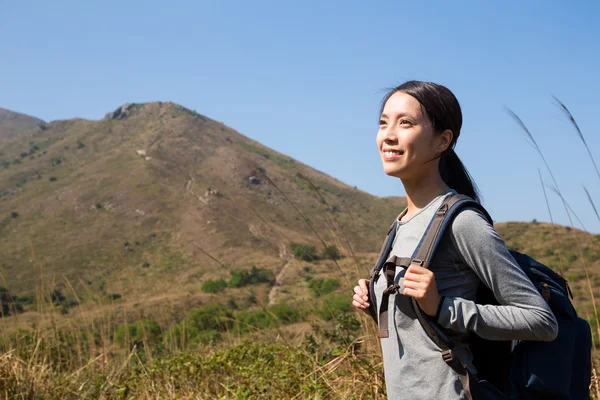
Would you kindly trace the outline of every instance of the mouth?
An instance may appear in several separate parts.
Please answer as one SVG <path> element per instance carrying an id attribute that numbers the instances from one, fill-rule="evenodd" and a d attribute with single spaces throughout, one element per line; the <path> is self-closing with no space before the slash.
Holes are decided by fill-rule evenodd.
<path id="1" fill-rule="evenodd" d="M 387 149 L 382 150 L 382 151 L 384 158 L 384 160 L 389 161 L 393 160 L 398 158 L 404 154 L 404 151 L 401 150 Z"/>

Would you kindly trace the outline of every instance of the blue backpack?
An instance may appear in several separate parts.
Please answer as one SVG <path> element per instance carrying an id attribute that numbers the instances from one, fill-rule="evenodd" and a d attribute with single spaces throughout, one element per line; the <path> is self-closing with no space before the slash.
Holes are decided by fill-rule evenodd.
<path id="1" fill-rule="evenodd" d="M 590 398 L 592 337 L 589 323 L 578 316 L 571 302 L 572 295 L 566 280 L 549 268 L 526 255 L 510 250 L 513 257 L 544 298 L 558 321 L 559 331 L 557 338 L 551 342 L 533 341 L 489 341 L 472 334 L 469 344 L 477 374 L 473 375 L 452 350 L 454 344 L 444 333 L 443 329 L 426 314 L 421 311 L 415 299 L 412 299 L 413 308 L 425 332 L 440 349 L 445 362 L 456 371 L 462 383 L 467 399 L 516 399 L 520 400 L 547 399 L 565 399 L 577 400 Z M 370 298 L 374 298 L 374 280 L 384 275 L 387 281 L 387 288 L 383 293 L 379 311 L 371 300 L 370 313 L 379 327 L 379 337 L 388 337 L 388 298 L 399 289 L 394 282 L 396 266 L 408 267 L 412 264 L 428 267 L 445 230 L 460 211 L 466 208 L 473 208 L 479 211 L 492 223 L 490 216 L 479 203 L 464 195 L 454 195 L 446 198 L 429 225 L 413 258 L 399 258 L 389 256 L 396 233 L 396 220 L 389 229 L 377 262 L 371 273 Z M 480 283 L 475 301 L 480 304 L 499 304 L 488 287 Z"/>

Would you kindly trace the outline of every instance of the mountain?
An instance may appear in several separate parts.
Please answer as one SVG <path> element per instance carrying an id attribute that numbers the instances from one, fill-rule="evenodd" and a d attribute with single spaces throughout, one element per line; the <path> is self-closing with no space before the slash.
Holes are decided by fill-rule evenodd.
<path id="1" fill-rule="evenodd" d="M 289 245 L 294 242 L 317 246 L 318 251 L 326 245 L 336 245 L 346 255 L 356 252 L 376 252 L 390 220 L 405 206 L 405 198 L 378 198 L 343 183 L 246 137 L 223 124 L 173 103 L 125 104 L 99 121 L 79 119 L 49 122 L 43 128 L 23 133 L 0 143 L 0 267 L 8 287 L 16 293 L 32 292 L 40 280 L 64 287 L 68 281 L 78 293 L 89 287 L 106 292 L 125 293 L 134 289 L 144 293 L 163 293 L 197 287 L 209 277 L 227 277 L 228 270 L 249 268 L 253 265 L 278 272 L 284 262 L 290 258 Z"/>
<path id="2" fill-rule="evenodd" d="M 0 140 L 11 138 L 19 134 L 30 130 L 43 128 L 45 124 L 43 120 L 23 114 L 0 108 Z"/>
<path id="3" fill-rule="evenodd" d="M 210 279 L 229 279 L 236 270 L 250 270 L 253 265 L 277 273 L 278 302 L 311 301 L 309 279 L 335 278 L 349 288 L 358 276 L 367 276 L 391 220 L 407 205 L 403 197 L 379 198 L 351 187 L 302 163 L 266 147 L 219 122 L 173 103 L 156 102 L 143 104 L 125 104 L 98 121 L 80 119 L 53 121 L 0 142 L 0 284 L 18 296 L 32 296 L 57 287 L 84 303 L 105 304 L 108 299 L 125 298 L 132 309 L 141 304 L 149 308 L 166 304 L 188 308 L 197 303 L 227 302 L 224 296 L 205 293 L 201 286 Z M 588 268 L 595 292 L 598 285 L 600 241 L 596 235 L 547 224 L 510 222 L 496 225 L 510 247 L 528 253 L 558 270 L 563 270 L 573 289 L 578 309 L 589 311 L 591 304 L 584 266 Z M 291 256 L 290 243 L 316 246 L 317 252 L 329 245 L 336 245 L 344 257 L 337 265 L 327 261 L 308 263 Z M 272 302 L 272 283 L 253 286 L 252 295 L 263 303 Z M 229 300 L 243 296 L 238 289 L 227 288 Z M 338 293 L 350 290 L 340 287 Z"/>

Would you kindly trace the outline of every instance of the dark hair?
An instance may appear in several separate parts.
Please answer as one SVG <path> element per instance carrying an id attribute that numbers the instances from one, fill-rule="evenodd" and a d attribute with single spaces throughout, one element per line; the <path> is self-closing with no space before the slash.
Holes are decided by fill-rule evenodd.
<path id="1" fill-rule="evenodd" d="M 445 87 L 431 82 L 413 81 L 408 81 L 388 91 L 381 104 L 380 115 L 382 114 L 386 103 L 393 94 L 400 91 L 414 97 L 421 105 L 423 112 L 430 120 L 435 132 L 440 133 L 448 129 L 452 131 L 453 135 L 452 141 L 447 150 L 441 154 L 439 164 L 439 172 L 444 182 L 451 188 L 462 194 L 467 195 L 480 203 L 481 197 L 476 184 L 454 150 L 462 124 L 462 114 L 459 102 L 451 91 Z"/>

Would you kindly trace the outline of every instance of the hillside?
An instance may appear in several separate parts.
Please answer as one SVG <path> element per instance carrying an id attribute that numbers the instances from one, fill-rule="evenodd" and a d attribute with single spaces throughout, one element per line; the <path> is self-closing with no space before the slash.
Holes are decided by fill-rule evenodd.
<path id="1" fill-rule="evenodd" d="M 0 108 L 0 140 L 5 139 L 9 139 L 23 132 L 43 128 L 45 123 L 45 122 L 37 118 L 5 109 Z"/>
<path id="2" fill-rule="evenodd" d="M 563 275 L 568 282 L 574 297 L 573 302 L 581 317 L 588 319 L 595 328 L 594 314 L 588 282 L 586 278 L 586 267 L 590 278 L 590 283 L 597 302 L 600 297 L 600 235 L 594 235 L 569 227 L 533 222 L 510 222 L 506 223 L 500 223 L 495 226 L 509 248 L 529 255 Z"/>
<path id="3" fill-rule="evenodd" d="M 0 383 L 9 398 L 89 399 L 158 398 L 326 398 L 385 399 L 381 357 L 372 320 L 350 307 L 351 289 L 357 279 L 368 275 L 390 220 L 406 205 L 404 198 L 378 198 L 348 186 L 293 159 L 265 147 L 218 122 L 172 103 L 125 104 L 98 121 L 78 119 L 52 122 L 0 142 Z M 600 267 L 600 237 L 573 229 L 541 223 L 509 222 L 495 225 L 508 247 L 529 254 L 563 274 L 570 282 L 578 312 L 592 323 L 594 338 L 599 341 L 586 271 L 597 298 Z"/>
<path id="4" fill-rule="evenodd" d="M 222 124 L 172 103 L 125 104 L 98 122 L 80 119 L 49 122 L 43 129 L 21 134 L 0 144 L 0 254 L 0 269 L 9 288 L 17 294 L 33 293 L 38 282 L 48 282 L 63 287 L 69 282 L 81 296 L 89 289 L 108 293 L 128 293 L 134 288 L 147 297 L 159 297 L 169 293 L 176 297 L 198 292 L 199 285 L 207 278 L 227 276 L 226 270 L 248 268 L 253 265 L 277 272 L 290 256 L 288 249 L 291 241 L 318 246 L 335 245 L 344 253 L 377 251 L 383 228 L 405 204 L 404 198 L 378 198 L 353 188 L 286 156 L 269 149 Z"/>
<path id="5" fill-rule="evenodd" d="M 43 284 L 46 292 L 55 287 L 74 296 L 83 304 L 111 304 L 115 298 L 128 307 L 139 305 L 149 309 L 167 299 L 175 307 L 189 309 L 193 304 L 223 302 L 246 295 L 244 290 L 227 289 L 227 297 L 207 293 L 201 288 L 208 280 L 229 279 L 235 271 L 248 270 L 253 266 L 270 271 L 277 276 L 277 285 L 263 283 L 251 289 L 261 303 L 272 304 L 310 300 L 309 280 L 334 278 L 345 285 L 336 292 L 343 293 L 357 277 L 366 275 L 374 260 L 388 222 L 405 206 L 404 198 L 377 198 L 344 184 L 293 159 L 265 147 L 221 123 L 172 103 L 125 104 L 98 121 L 79 119 L 49 122 L 41 129 L 24 132 L 0 144 L 0 270 L 4 284 L 14 295 L 34 298 Z M 596 288 L 599 250 L 597 237 L 557 226 L 558 246 L 550 225 L 531 223 L 504 223 L 496 226 L 511 248 L 526 252 L 557 269 L 563 268 L 577 298 L 578 309 L 592 310 L 582 260 L 586 260 Z M 313 245 L 319 251 L 326 245 L 335 245 L 346 258 L 336 265 L 325 260 L 311 263 L 291 259 L 290 243 Z M 582 245 L 583 259 L 574 237 Z"/>

